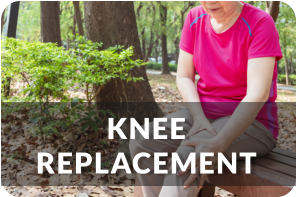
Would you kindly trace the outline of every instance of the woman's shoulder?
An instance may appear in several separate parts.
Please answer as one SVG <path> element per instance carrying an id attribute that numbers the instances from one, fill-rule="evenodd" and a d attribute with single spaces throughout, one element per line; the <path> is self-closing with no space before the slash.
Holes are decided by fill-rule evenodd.
<path id="1" fill-rule="evenodd" d="M 189 10 L 191 11 L 188 12 L 188 16 L 189 15 L 194 18 L 198 17 L 204 14 L 207 14 L 204 10 L 202 6 L 200 5 L 201 6 L 197 6 Z"/>
<path id="2" fill-rule="evenodd" d="M 245 13 L 243 14 L 243 18 L 247 21 L 251 23 L 251 26 L 257 27 L 256 26 L 263 22 L 267 23 L 271 23 L 274 24 L 273 18 L 265 11 L 261 9 L 247 3 L 245 3 L 246 8 L 245 9 Z"/>
<path id="3" fill-rule="evenodd" d="M 193 23 L 195 23 L 199 20 L 197 19 L 201 19 L 199 21 L 205 16 L 208 14 L 204 11 L 204 10 L 201 5 L 199 6 L 197 6 L 191 9 L 190 10 L 187 15 L 186 20 L 188 20 L 188 22 L 192 24 Z"/>

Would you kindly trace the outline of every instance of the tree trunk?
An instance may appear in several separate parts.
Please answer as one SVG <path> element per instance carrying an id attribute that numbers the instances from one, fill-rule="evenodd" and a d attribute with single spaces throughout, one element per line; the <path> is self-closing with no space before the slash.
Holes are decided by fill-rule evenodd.
<path id="1" fill-rule="evenodd" d="M 285 56 L 285 66 L 286 80 L 286 84 L 288 87 L 289 83 L 289 77 L 288 66 L 288 62 L 286 54 Z"/>
<path id="2" fill-rule="evenodd" d="M 73 19 L 72 32 L 73 35 L 76 36 L 76 18 L 74 14 Z M 76 38 L 72 38 L 74 39 Z M 73 40 L 73 41 L 74 41 L 75 40 Z"/>
<path id="3" fill-rule="evenodd" d="M 277 61 L 277 73 L 280 73 L 281 68 L 279 66 L 279 61 Z"/>
<path id="4" fill-rule="evenodd" d="M 149 45 L 146 55 L 144 59 L 144 61 L 148 61 L 148 59 L 151 54 L 153 46 L 153 32 L 151 28 L 150 38 Z"/>
<path id="5" fill-rule="evenodd" d="M 271 15 L 274 21 L 275 22 L 276 22 L 279 14 L 279 9 L 280 1 L 266 1 L 267 8 L 267 12 Z"/>
<path id="6" fill-rule="evenodd" d="M 288 69 L 288 73 L 291 74 L 291 63 L 290 58 L 287 59 L 288 63 L 287 61 Z"/>
<path id="7" fill-rule="evenodd" d="M 179 53 L 178 54 L 179 50 L 179 37 L 176 37 L 174 40 L 174 47 L 175 45 L 174 49 L 175 47 L 174 54 L 174 58 L 177 64 Z M 175 33 L 177 36 L 177 26 L 175 26 Z"/>
<path id="8" fill-rule="evenodd" d="M 177 64 L 178 57 L 179 45 L 178 47 L 179 41 L 179 36 L 176 36 L 174 40 L 174 47 L 175 45 L 174 50 L 174 59 L 176 62 Z M 174 13 L 174 17 L 175 29 L 175 35 L 178 35 L 177 30 L 178 29 L 177 26 L 176 21 L 177 17 L 176 15 L 178 14 Z"/>
<path id="9" fill-rule="evenodd" d="M 142 39 L 142 47 L 143 57 L 144 59 L 142 60 L 147 61 L 145 60 L 146 54 L 146 48 L 145 39 Z"/>
<path id="10" fill-rule="evenodd" d="M 251 5 L 254 5 L 254 1 L 248 1 L 247 3 Z"/>
<path id="11" fill-rule="evenodd" d="M 184 24 L 184 15 L 185 14 L 181 13 L 181 25 L 180 30 L 182 31 Z"/>
<path id="12" fill-rule="evenodd" d="M 287 51 L 286 45 L 283 46 L 284 52 L 284 54 L 283 52 L 285 59 L 285 67 L 286 81 L 286 85 L 287 85 L 291 84 L 289 82 L 289 75 L 288 66 Z M 286 37 L 284 37 L 284 43 L 286 43 Z"/>
<path id="13" fill-rule="evenodd" d="M 295 72 L 294 73 L 293 59 L 293 54 L 291 54 L 290 58 L 291 72 L 290 74 L 294 74 Z"/>
<path id="14" fill-rule="evenodd" d="M 2 36 L 3 29 L 4 23 L 5 25 L 6 20 L 5 16 L 6 8 L 5 8 L 1 16 L 1 34 Z"/>
<path id="15" fill-rule="evenodd" d="M 75 14 L 76 21 L 78 29 L 78 33 L 80 36 L 84 36 L 84 31 L 82 21 L 81 13 L 79 5 L 79 1 L 73 1 L 74 10 Z"/>
<path id="16" fill-rule="evenodd" d="M 142 42 L 142 55 L 144 59 L 142 60 L 147 61 L 145 60 L 146 54 L 146 46 L 144 32 L 145 34 L 145 28 L 143 28 L 143 30 L 141 34 Z"/>
<path id="17" fill-rule="evenodd" d="M 137 28 L 133 2 L 129 1 L 123 1 L 119 2 L 111 1 L 85 1 L 84 4 L 86 37 L 95 42 L 103 42 L 103 49 L 105 49 L 117 45 L 123 45 L 125 49 L 133 45 L 134 53 L 133 60 L 142 59 L 140 44 Z M 136 67 L 130 72 L 133 77 L 143 77 L 145 81 L 135 82 L 127 82 L 118 78 L 113 79 L 102 87 L 97 97 L 95 98 L 95 102 L 102 107 L 101 103 L 113 103 L 107 106 L 113 111 L 113 113 L 126 118 L 134 117 L 141 125 L 144 121 L 144 118 L 151 118 L 160 117 L 164 115 L 163 113 L 155 101 L 146 73 L 145 65 L 140 67 Z M 129 154 L 128 145 L 128 140 L 122 140 L 120 149 Z M 128 126 L 122 129 L 129 140 L 130 135 L 130 130 Z M 95 92 L 99 87 L 94 85 Z"/>
<path id="18" fill-rule="evenodd" d="M 60 5 L 59 1 L 42 1 L 40 2 L 41 6 L 41 9 L 40 7 L 41 13 L 41 41 L 46 43 L 47 42 L 57 43 L 59 47 L 60 46 L 62 45 L 61 42 L 60 23 L 59 15 L 60 11 Z"/>
<path id="19" fill-rule="evenodd" d="M 152 29 L 151 27 L 150 34 L 149 46 L 144 60 L 144 61 L 148 61 L 148 59 L 151 55 L 152 51 L 154 45 L 155 45 L 157 41 L 156 39 L 154 43 L 153 41 L 154 37 L 153 30 L 153 28 Z M 155 22 L 155 19 L 152 24 L 152 27 L 154 26 Z M 153 10 L 155 10 L 155 9 L 153 6 Z"/>
<path id="20" fill-rule="evenodd" d="M 175 55 L 174 53 L 175 57 L 176 65 L 178 63 L 179 51 L 179 42 L 180 42 L 179 38 L 177 38 L 174 40 L 175 50 Z"/>
<path id="21" fill-rule="evenodd" d="M 167 37 L 165 31 L 166 24 L 167 20 L 167 8 L 164 6 L 160 5 L 160 12 L 161 24 L 163 28 L 161 38 L 162 57 L 162 74 L 170 74 L 169 65 L 168 65 L 167 48 Z"/>
<path id="22" fill-rule="evenodd" d="M 184 18 L 185 14 L 191 6 L 193 6 L 196 4 L 193 2 L 188 2 L 187 6 L 186 4 L 185 6 L 181 12 L 181 22 L 180 31 L 182 31 L 184 24 Z M 178 63 L 179 51 L 179 43 L 180 41 L 179 37 L 176 37 L 175 41 L 174 39 L 175 49 L 175 58 L 176 64 Z"/>
<path id="23" fill-rule="evenodd" d="M 156 63 L 158 63 L 159 52 L 158 49 L 159 44 L 158 39 L 154 48 L 155 50 L 155 55 Z"/>
<path id="24" fill-rule="evenodd" d="M 71 49 L 70 48 L 70 39 L 68 35 L 67 37 L 67 50 Z"/>

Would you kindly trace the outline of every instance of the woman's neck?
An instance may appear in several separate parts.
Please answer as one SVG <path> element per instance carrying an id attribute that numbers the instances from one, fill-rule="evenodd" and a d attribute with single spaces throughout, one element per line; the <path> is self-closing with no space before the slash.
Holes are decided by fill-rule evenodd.
<path id="1" fill-rule="evenodd" d="M 221 19 L 210 18 L 211 24 L 216 33 L 222 33 L 230 28 L 236 22 L 240 15 L 242 11 L 244 4 L 242 2 L 238 2 L 238 4 L 235 10 L 231 13 L 225 17 Z"/>

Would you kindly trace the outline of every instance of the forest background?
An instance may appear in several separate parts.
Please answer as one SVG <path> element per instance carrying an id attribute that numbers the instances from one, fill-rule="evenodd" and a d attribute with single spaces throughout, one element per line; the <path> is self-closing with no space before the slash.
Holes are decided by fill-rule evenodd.
<path id="1" fill-rule="evenodd" d="M 146 82 L 136 83 L 124 83 L 116 79 L 105 85 L 95 100 L 108 101 L 112 98 L 119 98 L 125 101 L 148 102 L 172 102 L 182 103 L 182 99 L 176 87 L 175 77 L 169 73 L 174 74 L 178 57 L 180 36 L 185 18 L 191 8 L 200 5 L 200 1 L 146 1 L 122 2 L 58 1 L 54 3 L 47 1 L 20 1 L 16 38 L 31 43 L 36 41 L 47 42 L 55 42 L 68 52 L 76 41 L 70 34 L 86 36 L 94 42 L 101 42 L 108 47 L 118 45 L 135 46 L 134 59 L 141 59 L 145 62 L 154 58 L 157 62 L 149 62 L 145 67 L 160 70 L 163 75 L 154 75 L 147 73 L 141 67 L 133 71 L 133 76 L 143 76 Z M 21 130 L 17 127 L 20 122 L 30 125 L 37 119 L 25 117 L 12 119 L 12 126 L 2 125 L 2 113 L 1 116 L 1 151 L 4 145 L 4 152 L 15 161 L 20 163 L 24 162 L 20 156 L 24 151 L 23 146 L 28 147 L 25 159 L 34 160 L 34 150 L 43 149 L 44 142 L 48 151 L 58 150 L 53 145 L 70 141 L 74 144 L 64 143 L 68 150 L 79 149 L 91 152 L 105 151 L 106 157 L 115 153 L 119 145 L 107 140 L 104 131 L 93 125 L 88 127 L 89 133 L 85 131 L 87 124 L 76 126 L 78 135 L 70 133 L 71 126 L 61 133 L 58 127 L 58 134 L 62 136 L 65 141 L 60 141 L 50 135 L 43 137 L 46 133 L 38 133 L 38 139 L 26 130 Z M 278 83 L 296 86 L 296 13 L 290 5 L 282 1 L 246 1 L 246 2 L 266 11 L 273 17 L 280 37 L 280 42 L 284 58 L 278 62 Z M 96 188 L 80 188 L 48 187 L 9 187 L 5 189 L 15 196 L 20 196 L 25 193 L 29 196 L 47 196 L 49 192 L 53 196 L 78 196 L 85 193 L 91 196 L 98 196 L 97 193 L 106 193 L 110 196 L 115 191 L 107 190 L 104 186 Z M 296 112 L 291 104 L 279 110 L 280 136 L 277 143 L 278 147 L 296 152 Z M 140 120 L 148 114 L 155 117 L 169 114 L 179 110 L 171 108 L 166 109 L 161 106 L 162 112 L 154 105 L 153 108 L 140 109 L 135 112 Z M 278 101 L 287 102 L 294 102 L 296 107 L 296 92 L 284 93 L 278 90 Z M 1 16 L 1 31 L 3 36 L 7 23 L 7 6 Z M 18 89 L 21 85 L 13 81 L 11 95 L 16 98 L 20 95 Z M 16 176 L 16 170 L 10 166 L 6 169 L 11 170 L 11 174 L 0 174 L 4 177 L 9 178 Z M 81 98 L 87 98 L 83 89 L 79 95 L 71 94 L 71 99 L 77 96 Z M 124 187 L 122 193 L 129 193 L 133 194 L 133 187 Z M 7 143 L 9 138 L 14 138 L 19 143 L 11 144 Z M 1 152 L 1 169 L 7 165 L 2 161 L 6 161 Z M 121 17 L 118 13 L 122 11 L 128 15 Z M 92 143 L 86 145 L 85 141 L 92 138 Z M 108 177 L 108 180 L 117 180 L 119 177 Z M 51 128 L 57 127 L 56 122 L 53 122 Z M 44 126 L 47 125 L 40 122 L 35 125 Z M 116 83 L 121 83 L 123 88 L 116 86 Z M 16 180 L 19 184 L 21 180 L 18 176 Z M 77 181 L 74 177 L 70 177 L 72 181 Z M 34 176 L 38 181 L 43 179 Z M 34 73 L 29 73 L 34 79 Z M 85 13 L 92 13 L 88 17 Z M 120 100 L 111 100 L 118 103 Z M 136 114 L 130 114 L 131 118 Z M 216 192 L 219 196 L 219 188 Z M 130 25 L 128 29 L 124 27 Z"/>
<path id="2" fill-rule="evenodd" d="M 147 1 L 143 2 L 139 1 L 135 1 L 134 6 L 137 23 L 139 39 L 141 43 L 141 49 L 144 61 L 150 60 L 156 63 L 149 63 L 148 68 L 162 70 L 162 74 L 167 74 L 171 71 L 176 71 L 176 67 L 167 63 L 169 62 L 176 64 L 178 57 L 179 49 L 178 45 L 180 40 L 181 32 L 186 15 L 191 8 L 200 5 L 200 1 L 182 1 L 184 2 L 174 1 L 161 2 Z M 278 62 L 279 83 L 294 85 L 296 84 L 296 19 L 295 14 L 292 8 L 284 2 L 280 2 L 278 14 L 275 23 L 280 36 L 280 42 L 284 57 L 282 60 Z M 60 1 L 57 12 L 59 13 L 61 34 L 61 45 L 68 49 L 73 41 L 68 34 L 75 34 L 85 35 L 84 2 Z M 16 38 L 31 42 L 36 41 L 41 41 L 41 33 L 40 29 L 42 24 L 46 25 L 46 20 L 41 21 L 40 2 L 36 1 L 20 1 L 20 7 Z M 269 5 L 264 1 L 248 1 L 246 2 L 259 8 L 269 12 Z M 3 11 L 1 25 L 5 30 L 7 12 Z M 287 82 L 285 74 L 289 76 Z M 166 58 L 161 55 L 165 54 Z"/>

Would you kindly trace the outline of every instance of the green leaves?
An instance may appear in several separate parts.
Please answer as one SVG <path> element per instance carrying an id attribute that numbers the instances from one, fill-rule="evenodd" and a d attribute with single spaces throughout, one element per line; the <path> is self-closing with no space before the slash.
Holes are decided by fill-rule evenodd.
<path id="1" fill-rule="evenodd" d="M 82 126 L 81 131 L 83 131 L 89 126 L 89 122 L 87 122 Z"/>
<path id="2" fill-rule="evenodd" d="M 58 47 L 56 44 L 50 43 L 30 42 L 18 40 L 13 38 L 5 38 L 1 41 L 3 46 L 1 55 L 2 67 L 1 69 L 3 78 L 13 77 L 15 79 L 23 79 L 28 84 L 20 91 L 24 93 L 30 92 L 35 99 L 36 100 L 42 100 L 47 99 L 50 94 L 54 98 L 63 98 L 64 92 L 69 89 L 68 82 L 71 75 L 74 75 L 74 71 L 70 69 L 65 69 L 63 65 L 69 57 L 69 52 L 64 51 L 62 47 Z"/>
<path id="3" fill-rule="evenodd" d="M 111 112 L 113 111 L 107 110 L 108 114 L 110 114 L 112 118 L 113 117 L 115 120 L 116 118 L 116 116 Z"/>
<path id="4" fill-rule="evenodd" d="M 98 131 L 98 127 L 96 123 L 97 122 L 95 122 L 91 120 L 92 121 L 89 121 L 91 126 L 96 133 Z"/>
<path id="5" fill-rule="evenodd" d="M 96 133 L 98 131 L 98 127 L 97 123 L 92 120 L 90 120 L 86 122 L 85 123 L 82 128 L 81 131 L 84 131 L 87 127 L 91 126 L 91 127 Z"/>
<path id="6" fill-rule="evenodd" d="M 98 111 L 92 111 L 86 115 L 88 116 L 86 117 L 90 118 L 98 113 L 96 112 Z"/>
<path id="7" fill-rule="evenodd" d="M 134 61 L 130 58 L 134 55 L 132 46 L 127 49 L 123 49 L 123 46 L 118 45 L 104 50 L 99 50 L 103 43 L 92 42 L 81 36 L 76 36 L 72 47 L 69 51 L 65 51 L 62 47 L 58 47 L 56 43 L 46 43 L 21 41 L 13 38 L 4 38 L 2 41 L 2 51 L 1 55 L 2 59 L 2 79 L 11 77 L 21 79 L 27 82 L 22 91 L 25 98 L 28 93 L 38 101 L 43 101 L 49 97 L 61 99 L 64 101 L 70 101 L 67 91 L 76 84 L 80 84 L 86 88 L 91 89 L 90 85 L 94 84 L 101 85 L 108 83 L 111 79 L 121 77 L 119 79 L 136 82 L 142 78 L 133 78 L 129 72 L 132 69 L 136 66 L 140 66 L 145 64 L 140 60 Z M 94 99 L 94 92 L 87 91 L 87 98 Z M 73 108 L 79 102 L 77 99 L 71 100 Z M 2 88 L 6 85 L 3 82 Z M 73 90 L 78 92 L 78 89 Z M 92 103 L 92 100 L 87 101 Z"/>
<path id="8" fill-rule="evenodd" d="M 102 127 L 104 127 L 107 122 L 109 116 L 115 119 L 117 118 L 111 110 L 92 110 L 91 112 L 92 107 L 88 107 L 85 109 L 89 110 L 88 112 L 84 113 L 77 123 L 81 123 L 84 122 L 84 123 L 81 129 L 83 131 L 89 127 L 93 129 L 93 130 L 97 132 L 99 130 L 98 125 L 99 125 Z"/>
<path id="9" fill-rule="evenodd" d="M 81 36 L 76 36 L 71 49 L 67 51 L 53 43 L 30 42 L 18 40 L 13 38 L 3 38 L 2 43 L 1 61 L 2 80 L 6 82 L 9 77 L 27 82 L 24 86 L 20 87 L 20 94 L 18 98 L 23 98 L 23 100 L 37 102 L 41 106 L 37 106 L 35 115 L 30 120 L 38 129 L 42 135 L 57 132 L 56 126 L 63 129 L 67 129 L 76 122 L 83 124 L 82 131 L 86 129 L 91 130 L 98 131 L 100 126 L 104 129 L 109 116 L 116 119 L 116 115 L 109 110 L 98 110 L 92 103 L 94 99 L 100 92 L 95 90 L 90 87 L 94 84 L 102 86 L 115 78 L 119 78 L 128 82 L 136 82 L 144 79 L 140 77 L 133 77 L 130 72 L 135 66 L 141 66 L 146 64 L 139 60 L 132 60 L 133 52 L 133 46 L 126 49 L 118 45 L 101 51 L 102 43 L 93 42 Z M 86 99 L 77 98 L 71 98 L 69 91 L 74 94 L 83 91 L 86 95 Z M 63 118 L 57 125 L 52 117 L 57 112 L 63 114 Z M 56 98 L 60 101 L 59 106 L 49 102 Z M 4 87 L 5 83 L 2 83 L 2 92 Z"/>

